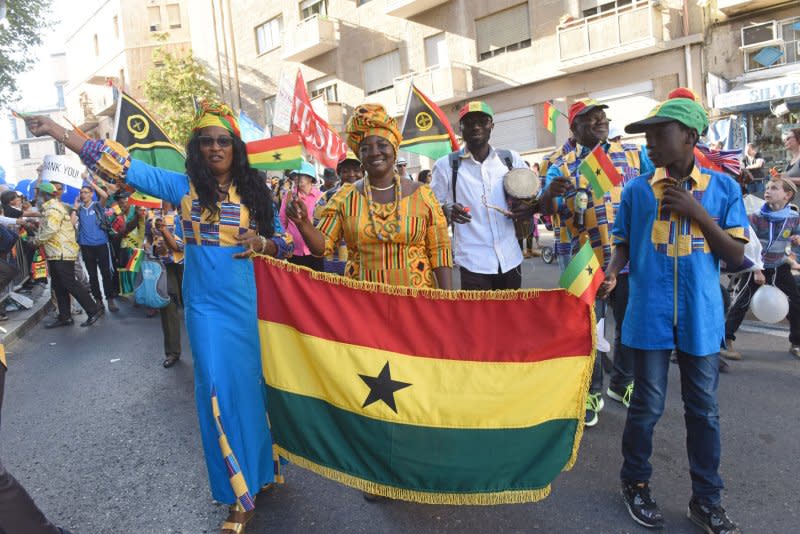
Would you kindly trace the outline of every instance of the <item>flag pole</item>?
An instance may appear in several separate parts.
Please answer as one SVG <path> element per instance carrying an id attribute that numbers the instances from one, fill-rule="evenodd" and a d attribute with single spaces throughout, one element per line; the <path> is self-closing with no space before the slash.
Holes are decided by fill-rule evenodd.
<path id="1" fill-rule="evenodd" d="M 400 130 L 402 132 L 404 131 L 408 117 L 414 86 L 413 81 L 409 84 L 409 90 L 406 103 L 403 120 Z"/>

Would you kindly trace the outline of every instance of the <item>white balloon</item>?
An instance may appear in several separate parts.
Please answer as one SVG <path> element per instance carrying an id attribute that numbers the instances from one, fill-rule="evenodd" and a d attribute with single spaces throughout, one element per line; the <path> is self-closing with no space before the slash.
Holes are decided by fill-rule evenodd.
<path id="1" fill-rule="evenodd" d="M 774 286 L 770 285 L 762 285 L 755 293 L 752 297 L 750 306 L 753 313 L 760 321 L 767 323 L 776 323 L 782 320 L 787 316 L 789 309 L 789 304 L 787 296 L 781 290 Z"/>

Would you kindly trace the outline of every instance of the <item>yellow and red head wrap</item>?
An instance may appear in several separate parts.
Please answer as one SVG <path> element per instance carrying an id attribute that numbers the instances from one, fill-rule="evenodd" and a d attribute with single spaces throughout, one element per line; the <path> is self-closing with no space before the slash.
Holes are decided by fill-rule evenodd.
<path id="1" fill-rule="evenodd" d="M 193 122 L 192 131 L 195 133 L 201 129 L 206 127 L 215 126 L 221 127 L 227 130 L 235 137 L 241 138 L 238 121 L 232 109 L 225 104 L 202 102 Z"/>
<path id="2" fill-rule="evenodd" d="M 363 104 L 356 107 L 346 126 L 347 144 L 354 153 L 358 156 L 358 145 L 367 137 L 373 135 L 381 137 L 389 141 L 394 148 L 396 155 L 402 138 L 395 119 L 387 114 L 383 106 L 379 104 Z"/>

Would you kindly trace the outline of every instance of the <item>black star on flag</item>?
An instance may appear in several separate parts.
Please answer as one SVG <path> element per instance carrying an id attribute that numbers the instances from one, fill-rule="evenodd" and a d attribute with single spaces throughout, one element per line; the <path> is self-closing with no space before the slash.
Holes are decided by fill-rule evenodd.
<path id="1" fill-rule="evenodd" d="M 413 384 L 392 380 L 388 360 L 378 376 L 374 377 L 361 374 L 358 375 L 370 389 L 370 391 L 362 406 L 364 408 L 373 403 L 381 400 L 397 414 L 397 410 L 394 397 L 394 393 L 399 390 L 410 386 Z"/>
<path id="2" fill-rule="evenodd" d="M 279 152 L 275 152 L 272 156 L 273 160 L 276 161 L 281 161 L 282 159 L 282 154 Z"/>
<path id="3" fill-rule="evenodd" d="M 594 274 L 593 273 L 593 270 L 591 266 L 587 266 L 586 269 L 587 273 L 590 275 Z"/>

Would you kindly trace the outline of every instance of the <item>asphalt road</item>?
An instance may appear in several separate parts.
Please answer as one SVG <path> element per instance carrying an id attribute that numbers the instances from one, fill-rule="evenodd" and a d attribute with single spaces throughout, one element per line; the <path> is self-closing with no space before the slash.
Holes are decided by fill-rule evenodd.
<path id="1" fill-rule="evenodd" d="M 217 532 L 227 510 L 210 499 L 194 408 L 191 358 L 186 349 L 184 359 L 172 369 L 163 370 L 159 320 L 145 318 L 143 311 L 125 304 L 120 314 L 108 315 L 90 329 L 75 327 L 50 331 L 38 327 L 9 348 L 10 371 L 7 380 L 0 445 L 3 461 L 53 520 L 81 534 L 190 533 Z M 575 468 L 555 480 L 551 497 L 537 504 L 484 507 L 448 507 L 395 502 L 372 504 L 363 501 L 360 493 L 293 466 L 287 467 L 287 484 L 259 500 L 256 518 L 248 525 L 247 533 L 373 533 L 584 532 L 603 533 L 646 532 L 630 521 L 618 495 L 619 446 L 626 410 L 608 398 L 598 426 L 586 431 Z M 747 357 L 721 378 L 720 393 L 723 452 L 722 474 L 726 482 L 725 505 L 746 532 L 798 532 L 800 481 L 796 459 L 800 457 L 800 362 L 789 355 L 785 333 L 748 328 L 737 345 Z M 673 366 L 666 412 L 656 431 L 652 487 L 668 521 L 667 533 L 697 532 L 684 516 L 690 490 L 677 367 Z M 557 280 L 556 269 L 537 259 L 525 260 L 525 286 L 553 287 Z"/>

